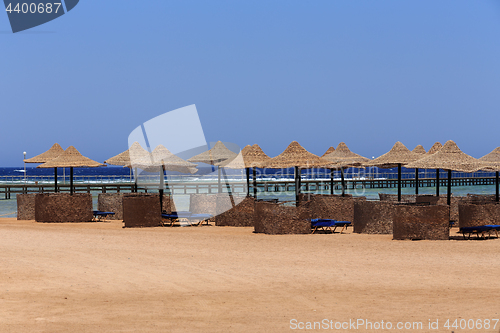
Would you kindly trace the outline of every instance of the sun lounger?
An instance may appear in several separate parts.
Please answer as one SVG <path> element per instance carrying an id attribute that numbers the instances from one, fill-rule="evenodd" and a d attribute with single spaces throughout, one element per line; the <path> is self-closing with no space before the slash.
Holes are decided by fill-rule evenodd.
<path id="1" fill-rule="evenodd" d="M 113 212 L 105 212 L 96 210 L 94 211 L 93 212 L 93 217 L 92 221 L 105 221 L 108 216 L 111 215 L 115 215 L 115 213 Z"/>
<path id="2" fill-rule="evenodd" d="M 481 226 L 469 227 L 464 227 L 460 228 L 460 232 L 464 235 L 463 236 L 465 240 L 466 238 L 466 234 L 468 234 L 468 238 L 467 239 L 470 239 L 471 235 L 476 234 L 478 239 L 480 234 L 484 240 L 485 236 L 487 232 L 489 238 L 491 236 L 491 232 L 494 231 L 496 235 L 497 239 L 498 237 L 498 232 L 500 229 L 500 225 L 485 225 Z"/>
<path id="3" fill-rule="evenodd" d="M 162 224 L 165 225 L 167 224 L 172 227 L 175 222 L 179 222 L 182 220 L 186 221 L 190 225 L 201 225 L 203 221 L 207 220 L 213 217 L 212 215 L 208 214 L 194 214 L 188 211 L 177 211 L 170 214 L 162 213 L 161 215 L 163 220 L 167 220 L 169 222 Z"/>
<path id="4" fill-rule="evenodd" d="M 334 233 L 337 227 L 342 227 L 342 229 L 340 233 L 343 233 L 344 229 L 351 225 L 351 222 L 347 221 L 338 221 L 331 219 L 322 219 L 316 218 L 318 219 L 311 219 L 311 225 L 312 233 L 315 233 L 318 229 L 322 230 L 326 232 L 328 230 Z M 333 226 L 333 231 L 332 229 Z"/>

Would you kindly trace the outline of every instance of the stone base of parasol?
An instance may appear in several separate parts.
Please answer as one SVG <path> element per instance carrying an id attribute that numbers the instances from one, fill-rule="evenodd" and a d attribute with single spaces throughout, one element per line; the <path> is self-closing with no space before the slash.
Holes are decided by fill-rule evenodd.
<path id="1" fill-rule="evenodd" d="M 353 233 L 372 234 L 393 234 L 393 223 L 394 203 L 386 201 L 358 201 L 354 203 Z"/>
<path id="2" fill-rule="evenodd" d="M 253 197 L 234 197 L 234 199 L 236 206 L 232 207 L 232 204 L 228 196 L 218 196 L 216 200 L 216 210 L 218 214 L 215 218 L 215 226 L 249 227 L 254 226 L 254 209 L 255 201 Z"/>
<path id="3" fill-rule="evenodd" d="M 161 225 L 160 202 L 158 194 L 134 193 L 127 193 L 123 195 L 123 217 L 124 227 L 155 227 Z"/>
<path id="4" fill-rule="evenodd" d="M 93 217 L 92 212 L 92 196 L 88 193 L 81 194 L 55 193 L 49 193 L 45 194 L 36 194 L 35 199 L 35 220 L 38 222 L 91 222 Z"/>
<path id="5" fill-rule="evenodd" d="M 494 202 L 485 202 L 487 201 L 480 202 L 476 201 L 475 203 L 466 203 L 464 202 L 459 204 L 459 228 L 467 227 L 471 227 L 487 225 L 496 225 L 500 224 L 500 204 Z"/>
<path id="6" fill-rule="evenodd" d="M 258 233 L 273 234 L 307 234 L 311 233 L 311 212 L 307 207 L 301 206 L 297 207 L 289 206 L 283 206 L 279 204 L 270 202 L 255 202 L 254 225 L 254 232 Z"/>
<path id="7" fill-rule="evenodd" d="M 424 206 L 416 205 L 395 205 L 393 217 L 393 240 L 449 240 L 450 233 L 449 222 L 449 206 L 433 205 L 435 206 L 428 205 Z"/>
<path id="8" fill-rule="evenodd" d="M 36 194 L 16 194 L 17 206 L 17 220 L 35 220 L 35 200 Z"/>

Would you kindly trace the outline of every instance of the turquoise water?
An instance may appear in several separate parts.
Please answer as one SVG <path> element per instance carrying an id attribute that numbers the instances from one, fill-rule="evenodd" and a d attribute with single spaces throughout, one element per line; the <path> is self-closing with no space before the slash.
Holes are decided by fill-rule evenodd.
<path id="1" fill-rule="evenodd" d="M 495 194 L 495 185 L 477 185 L 475 186 L 462 186 L 452 187 L 452 192 L 454 196 L 464 196 L 469 193 L 474 194 Z M 372 189 L 358 188 L 356 189 L 349 189 L 345 192 L 356 196 L 365 196 L 369 199 L 374 200 L 378 200 L 378 193 L 397 194 L 397 188 L 386 188 Z M 17 203 L 14 194 L 10 200 L 0 199 L 0 218 L 11 217 L 17 217 Z M 295 201 L 295 193 L 292 191 L 284 192 L 258 192 L 258 199 L 264 199 L 277 198 L 281 201 Z M 175 202 L 178 210 L 189 210 L 189 194 L 183 195 L 175 195 Z M 435 195 L 435 187 L 423 187 L 419 189 L 419 194 L 428 194 Z M 415 188 L 402 188 L 402 194 L 415 194 Z M 97 200 L 99 192 L 92 192 L 94 209 L 97 209 Z M 447 193 L 447 187 L 440 187 L 440 194 L 443 195 Z M 309 193 L 325 194 L 329 194 L 329 191 L 314 191 Z M 336 190 L 334 194 L 341 194 L 341 190 Z"/>

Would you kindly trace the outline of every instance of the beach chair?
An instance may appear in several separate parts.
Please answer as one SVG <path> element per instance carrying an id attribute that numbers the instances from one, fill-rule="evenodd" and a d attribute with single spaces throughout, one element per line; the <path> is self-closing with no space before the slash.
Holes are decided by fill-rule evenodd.
<path id="1" fill-rule="evenodd" d="M 349 226 L 351 225 L 351 222 L 347 221 L 338 221 L 331 219 L 322 219 L 316 218 L 318 219 L 311 219 L 311 225 L 312 233 L 314 234 L 318 229 L 326 232 L 328 230 L 332 232 L 333 233 L 335 232 L 337 227 L 342 227 L 341 234 Z M 333 231 L 332 229 L 333 226 Z"/>
<path id="2" fill-rule="evenodd" d="M 93 212 L 93 216 L 92 221 L 96 222 L 100 222 L 105 221 L 107 217 L 111 215 L 115 215 L 115 213 L 113 212 L 107 212 L 95 210 Z"/>
<path id="3" fill-rule="evenodd" d="M 175 211 L 169 214 L 165 213 L 161 213 L 162 220 L 162 224 L 163 226 L 167 225 L 172 226 L 177 222 L 181 223 L 181 219 L 186 220 L 192 215 L 192 213 L 188 211 Z"/>
<path id="4" fill-rule="evenodd" d="M 193 226 L 193 225 L 200 226 L 202 225 L 204 221 L 209 221 L 207 220 L 213 217 L 213 216 L 209 214 L 194 214 L 188 211 L 177 211 L 170 214 L 163 213 L 161 214 L 163 222 L 163 226 L 167 225 L 172 226 L 177 222 L 181 222 L 182 221 L 187 223 L 188 225 Z"/>
<path id="5" fill-rule="evenodd" d="M 488 237 L 491 237 L 491 232 L 494 231 L 496 235 L 497 239 L 498 237 L 498 230 L 500 230 L 500 225 L 482 225 L 484 226 L 464 227 L 460 228 L 460 233 L 462 233 L 464 238 L 465 239 L 470 239 L 473 234 L 476 234 L 477 238 L 479 238 L 481 234 L 481 236 L 484 240 L 487 232 L 488 233 Z M 468 237 L 466 238 L 466 234 L 468 234 Z"/>

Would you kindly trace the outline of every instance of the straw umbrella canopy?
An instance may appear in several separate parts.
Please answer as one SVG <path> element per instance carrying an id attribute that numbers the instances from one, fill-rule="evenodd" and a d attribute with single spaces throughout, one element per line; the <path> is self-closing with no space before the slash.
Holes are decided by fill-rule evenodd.
<path id="1" fill-rule="evenodd" d="M 52 147 L 50 149 L 43 153 L 31 158 L 22 160 L 26 163 L 45 163 L 55 158 L 56 158 L 64 152 L 64 150 L 58 143 L 54 143 Z M 57 167 L 54 167 L 54 180 L 55 192 L 58 192 L 57 181 Z"/>
<path id="2" fill-rule="evenodd" d="M 138 159 L 133 161 L 134 166 L 150 172 L 160 172 L 160 178 L 159 195 L 160 203 L 160 211 L 162 211 L 163 203 L 163 196 L 165 183 L 164 176 L 165 171 L 175 171 L 183 173 L 195 173 L 197 170 L 195 164 L 186 161 L 170 152 L 167 148 L 160 144 L 149 154 L 145 155 Z"/>
<path id="3" fill-rule="evenodd" d="M 417 168 L 415 168 L 415 194 L 418 195 L 419 183 L 419 169 Z M 426 152 L 423 146 L 422 145 L 418 145 L 411 151 L 413 152 L 422 155 L 426 154 Z"/>
<path id="4" fill-rule="evenodd" d="M 258 197 L 257 196 L 256 173 L 256 168 L 261 166 L 271 158 L 264 153 L 260 147 L 256 144 L 252 145 L 253 146 L 248 145 L 244 147 L 235 159 L 225 161 L 220 164 L 221 167 L 236 169 L 246 169 L 247 183 L 247 196 L 249 196 L 249 182 L 250 167 L 253 169 L 253 180 L 254 198 Z"/>
<path id="5" fill-rule="evenodd" d="M 131 174 L 133 168 L 135 171 L 136 176 L 137 174 L 137 167 L 134 162 L 140 160 L 149 156 L 149 152 L 146 150 L 136 141 L 131 145 L 129 149 L 123 152 L 104 161 L 104 163 L 115 165 L 119 165 L 130 168 Z M 134 192 L 137 192 L 137 175 L 134 182 Z"/>
<path id="6" fill-rule="evenodd" d="M 445 144 L 439 151 L 434 154 L 425 156 L 422 158 L 414 162 L 407 165 L 407 167 L 412 168 L 439 169 L 443 169 L 448 170 L 448 204 L 450 204 L 451 192 L 451 170 L 466 172 L 474 172 L 486 168 L 487 164 L 464 153 L 460 150 L 454 141 L 450 140 L 445 143 Z"/>
<path id="7" fill-rule="evenodd" d="M 335 151 L 335 148 L 332 146 L 330 146 L 327 150 L 321 157 L 324 157 L 329 154 Z"/>
<path id="8" fill-rule="evenodd" d="M 435 142 L 433 145 L 426 154 L 428 155 L 432 155 L 439 151 L 443 146 L 440 142 Z"/>
<path id="9" fill-rule="evenodd" d="M 495 175 L 496 201 L 499 202 L 500 193 L 499 188 L 499 182 L 500 160 L 500 147 L 496 147 L 493 151 L 486 155 L 478 159 L 481 161 L 489 164 L 490 166 L 487 168 L 495 171 Z"/>
<path id="10" fill-rule="evenodd" d="M 144 155 L 140 158 L 133 161 L 133 165 L 141 169 L 153 172 L 158 171 L 175 171 L 183 173 L 195 173 L 197 170 L 195 164 L 186 161 L 170 152 L 167 148 L 160 144 L 153 150 L 150 154 Z"/>
<path id="11" fill-rule="evenodd" d="M 398 167 L 398 201 L 401 201 L 401 166 L 413 162 L 422 156 L 409 150 L 405 145 L 398 141 L 394 145 L 390 151 L 382 155 L 375 159 L 363 164 L 365 166 L 375 166 L 383 168 L 389 168 Z"/>
<path id="12" fill-rule="evenodd" d="M 362 156 L 351 151 L 344 142 L 338 143 L 337 149 L 326 155 L 322 157 L 331 162 L 333 166 L 340 168 L 341 172 L 342 192 L 342 196 L 346 195 L 345 194 L 345 190 L 344 167 L 355 167 L 361 166 L 364 162 L 365 163 L 371 160 Z M 331 187 L 330 185 L 331 194 L 333 194 L 333 169 L 331 169 Z"/>
<path id="13" fill-rule="evenodd" d="M 295 181 L 296 203 L 299 204 L 300 184 L 300 169 L 305 169 L 317 167 L 325 167 L 331 165 L 331 162 L 327 160 L 309 152 L 305 149 L 297 142 L 293 141 L 280 155 L 270 159 L 262 165 L 265 167 L 278 169 L 294 167 L 295 171 Z"/>
<path id="14" fill-rule="evenodd" d="M 70 146 L 61 154 L 57 157 L 45 163 L 38 166 L 37 168 L 45 168 L 66 167 L 70 167 L 70 193 L 73 194 L 73 167 L 96 167 L 105 166 L 105 165 L 90 159 L 84 156 L 74 147 Z"/>
<path id="15" fill-rule="evenodd" d="M 220 164 L 227 160 L 231 160 L 236 158 L 237 154 L 228 149 L 220 140 L 211 149 L 199 154 L 192 157 L 187 160 L 190 162 L 196 162 L 210 164 L 218 167 L 218 192 L 221 193 L 222 189 L 220 180 L 221 176 Z"/>

